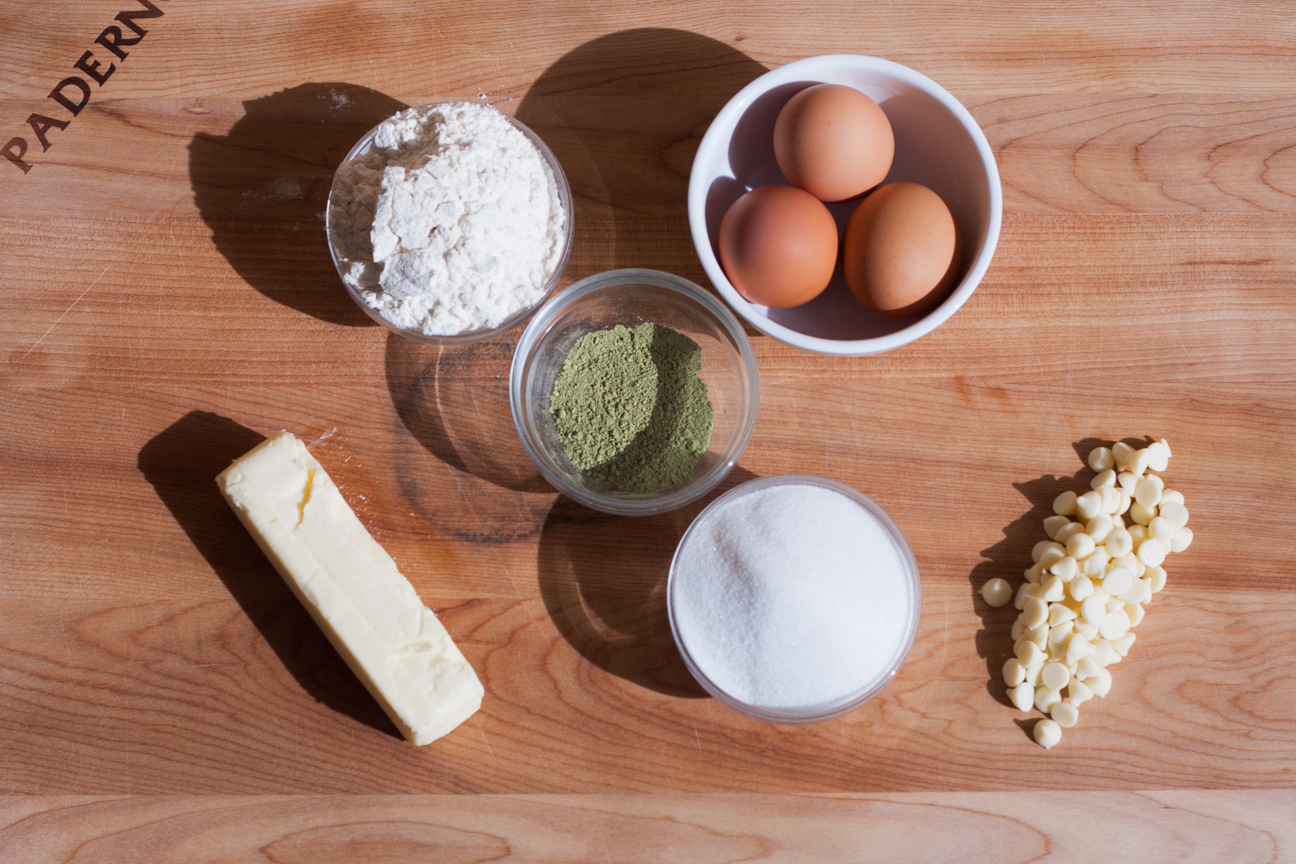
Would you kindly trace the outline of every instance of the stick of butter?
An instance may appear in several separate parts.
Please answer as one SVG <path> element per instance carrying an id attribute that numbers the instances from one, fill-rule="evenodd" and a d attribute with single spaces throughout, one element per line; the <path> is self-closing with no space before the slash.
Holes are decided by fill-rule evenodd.
<path id="1" fill-rule="evenodd" d="M 218 487 L 241 521 L 343 658 L 409 741 L 422 746 L 450 732 L 479 709 L 484 691 L 476 675 L 435 614 L 427 608 L 386 551 L 367 532 L 321 465 L 312 457 L 303 443 L 287 431 L 280 431 L 244 455 L 216 478 Z"/>

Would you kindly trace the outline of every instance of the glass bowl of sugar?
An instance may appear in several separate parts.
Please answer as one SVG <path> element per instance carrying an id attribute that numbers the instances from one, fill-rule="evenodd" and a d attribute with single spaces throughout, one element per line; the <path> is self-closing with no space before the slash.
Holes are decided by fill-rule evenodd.
<path id="1" fill-rule="evenodd" d="M 731 470 L 751 437 L 758 410 L 760 383 L 754 351 L 741 323 L 718 298 L 689 281 L 669 273 L 645 269 L 623 269 L 594 274 L 562 290 L 545 303 L 527 325 L 516 347 L 510 373 L 510 400 L 513 419 L 525 450 L 546 480 L 570 499 L 593 509 L 617 515 L 652 515 L 680 508 L 715 488 Z M 654 449 L 652 433 L 660 420 L 675 428 L 675 420 L 666 420 L 678 407 L 662 397 L 667 389 L 662 367 L 645 369 L 647 388 L 658 392 L 655 406 L 644 406 L 643 425 L 633 427 L 625 395 L 641 382 L 630 381 L 601 395 L 609 417 L 625 413 L 625 429 L 639 429 L 632 440 L 616 444 L 606 463 L 580 466 L 581 452 L 573 456 L 556 415 L 561 413 L 561 381 L 570 356 L 581 357 L 581 345 L 589 337 L 607 336 L 621 327 L 623 337 L 646 326 L 657 329 L 651 349 L 655 354 L 661 334 L 695 352 L 696 368 L 689 368 L 685 377 L 700 379 L 713 421 L 708 439 L 694 450 L 692 462 L 677 463 L 667 441 L 662 449 Z M 631 475 L 619 469 L 642 466 L 650 473 L 669 462 L 681 469 L 658 487 L 617 484 Z M 591 425 L 579 435 L 599 440 L 606 429 Z"/>
<path id="2" fill-rule="evenodd" d="M 916 561 L 902 532 L 878 505 L 851 487 L 817 476 L 789 474 L 750 480 L 718 498 L 699 514 L 681 539 L 672 562 L 667 587 L 668 614 L 674 638 L 689 671 L 709 694 L 744 715 L 775 724 L 806 724 L 833 718 L 852 710 L 878 694 L 902 666 L 916 635 L 921 612 L 921 585 Z"/>

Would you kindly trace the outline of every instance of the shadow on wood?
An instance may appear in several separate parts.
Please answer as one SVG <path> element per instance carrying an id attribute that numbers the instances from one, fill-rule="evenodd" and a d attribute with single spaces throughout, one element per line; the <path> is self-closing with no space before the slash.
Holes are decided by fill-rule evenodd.
<path id="1" fill-rule="evenodd" d="M 1042 476 L 1036 479 L 1012 484 L 1030 504 L 1030 509 L 1003 529 L 1004 538 L 980 553 L 986 559 L 975 566 L 969 575 L 975 609 L 982 619 L 982 627 L 976 635 L 976 651 L 986 662 L 989 692 L 1001 704 L 1011 707 L 1003 677 L 1003 665 L 1013 654 L 1013 643 L 1010 631 L 1018 613 L 1012 602 L 1001 608 L 990 607 L 978 593 L 985 582 L 996 577 L 1005 579 L 1015 592 L 1023 580 L 1023 572 L 1032 565 L 1032 550 L 1036 543 L 1048 539 L 1042 521 L 1053 514 L 1053 500 L 1065 490 L 1086 491 L 1093 473 L 1084 463 L 1089 450 L 1101 443 L 1095 439 L 1086 439 L 1074 445 L 1077 451 L 1084 450 L 1077 472 L 1069 477 Z"/>
<path id="2" fill-rule="evenodd" d="M 516 115 L 541 136 L 555 153 L 568 177 L 575 200 L 575 238 L 568 270 L 571 281 L 607 269 L 630 266 L 663 269 L 700 281 L 706 280 L 691 242 L 687 218 L 687 183 L 694 154 L 711 120 L 730 98 L 767 68 L 736 49 L 707 37 L 681 30 L 645 28 L 618 32 L 589 41 L 560 58 L 531 86 Z"/>
<path id="3" fill-rule="evenodd" d="M 687 670 L 673 640 L 666 605 L 666 584 L 672 558 L 681 536 L 698 513 L 719 494 L 757 476 L 736 466 L 719 488 L 701 500 L 674 512 L 644 517 L 617 517 L 590 510 L 564 497 L 556 499 L 541 533 L 537 566 L 541 592 L 547 610 L 562 635 L 581 655 L 601 669 L 650 689 L 675 696 L 702 697 L 707 695 Z"/>
<path id="4" fill-rule="evenodd" d="M 500 338 L 463 347 L 441 347 L 422 344 L 389 334 L 386 349 L 386 381 L 397 414 L 413 438 L 397 436 L 397 476 L 406 499 L 426 519 L 446 533 L 476 543 L 516 542 L 538 536 L 554 500 L 555 490 L 543 479 L 523 448 L 512 419 L 509 395 L 509 371 L 518 331 Z"/>
<path id="5" fill-rule="evenodd" d="M 323 219 L 334 171 L 358 139 L 374 125 L 406 105 L 378 92 L 352 84 L 333 82 L 304 84 L 244 102 L 245 115 L 223 137 L 197 133 L 189 145 L 190 180 L 201 215 L 213 233 L 215 245 L 242 278 L 262 294 L 282 304 L 331 323 L 359 326 L 374 324 L 349 297 L 339 279 L 329 254 Z"/>
<path id="6" fill-rule="evenodd" d="M 264 440 L 263 436 L 219 415 L 194 410 L 151 439 L 138 454 L 138 468 L 289 672 L 309 695 L 330 708 L 398 739 L 398 731 L 333 648 L 227 505 L 213 479 L 234 460 Z"/>

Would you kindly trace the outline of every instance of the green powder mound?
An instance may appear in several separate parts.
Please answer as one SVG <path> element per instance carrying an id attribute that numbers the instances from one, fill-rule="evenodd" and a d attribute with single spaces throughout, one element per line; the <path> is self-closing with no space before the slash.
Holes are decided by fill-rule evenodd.
<path id="1" fill-rule="evenodd" d="M 589 333 L 578 339 L 564 361 L 551 393 L 551 409 L 560 441 L 573 464 L 587 474 L 624 491 L 657 492 L 685 481 L 709 448 L 715 417 L 705 383 L 696 375 L 701 366 L 701 347 L 691 339 L 668 328 L 646 322 L 631 329 L 619 324 L 611 329 Z"/>

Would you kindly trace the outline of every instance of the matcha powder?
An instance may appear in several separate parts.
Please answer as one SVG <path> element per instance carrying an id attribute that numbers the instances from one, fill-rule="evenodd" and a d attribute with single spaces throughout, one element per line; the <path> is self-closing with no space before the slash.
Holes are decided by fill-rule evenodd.
<path id="1" fill-rule="evenodd" d="M 551 392 L 551 409 L 560 441 L 573 464 L 588 475 L 628 492 L 657 492 L 685 481 L 709 448 L 715 417 L 704 382 L 696 375 L 701 366 L 701 347 L 693 340 L 673 330 L 647 322 L 630 329 L 622 325 L 586 334 L 576 341 L 566 358 Z"/>

